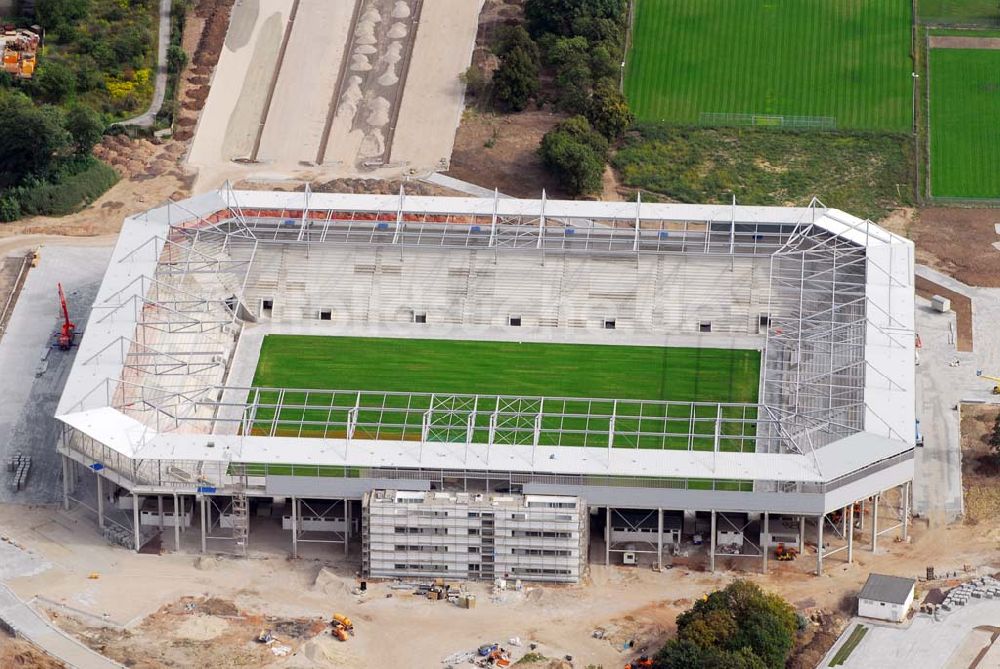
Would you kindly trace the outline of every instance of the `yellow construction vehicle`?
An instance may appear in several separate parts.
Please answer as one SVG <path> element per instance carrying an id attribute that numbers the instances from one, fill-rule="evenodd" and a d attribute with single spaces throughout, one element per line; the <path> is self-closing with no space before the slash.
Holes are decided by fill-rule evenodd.
<path id="1" fill-rule="evenodd" d="M 784 543 L 779 543 L 775 550 L 775 556 L 778 561 L 791 561 L 795 560 L 798 554 L 798 549 L 791 547 L 786 547 Z"/>
<path id="2" fill-rule="evenodd" d="M 988 380 L 993 381 L 1000 384 L 1000 377 L 994 376 L 985 375 L 982 370 L 976 370 L 976 376 Z M 992 390 L 992 394 L 996 395 L 1000 395 L 1000 385 L 994 385 Z"/>
<path id="3" fill-rule="evenodd" d="M 350 618 L 343 614 L 335 613 L 332 618 L 331 624 L 333 628 L 331 634 L 342 641 L 347 641 L 349 636 L 354 636 L 354 630 L 353 624 Z"/>

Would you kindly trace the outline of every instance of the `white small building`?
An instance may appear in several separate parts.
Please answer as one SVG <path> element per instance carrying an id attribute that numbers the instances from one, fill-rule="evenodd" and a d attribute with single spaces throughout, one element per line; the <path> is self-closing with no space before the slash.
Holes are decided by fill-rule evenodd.
<path id="1" fill-rule="evenodd" d="M 905 619 L 913 603 L 915 579 L 872 573 L 859 594 L 858 616 L 894 622 L 900 622 Z"/>

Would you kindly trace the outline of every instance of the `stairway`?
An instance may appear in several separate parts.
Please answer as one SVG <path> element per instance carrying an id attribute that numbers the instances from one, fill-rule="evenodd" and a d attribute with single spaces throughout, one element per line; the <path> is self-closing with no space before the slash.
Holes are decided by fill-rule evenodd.
<path id="1" fill-rule="evenodd" d="M 236 550 L 242 557 L 246 557 L 249 529 L 249 517 L 248 500 L 246 495 L 247 483 L 247 475 L 245 465 L 232 463 L 230 468 L 234 479 L 232 501 L 232 534 Z"/>

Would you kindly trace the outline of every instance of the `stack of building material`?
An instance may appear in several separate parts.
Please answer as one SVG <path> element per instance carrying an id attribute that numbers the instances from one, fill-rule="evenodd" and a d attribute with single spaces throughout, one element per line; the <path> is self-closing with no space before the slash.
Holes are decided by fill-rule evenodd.
<path id="1" fill-rule="evenodd" d="M 940 609 L 945 612 L 953 610 L 957 607 L 966 605 L 970 599 L 992 599 L 1000 597 L 1000 581 L 990 576 L 984 576 L 963 584 L 951 590 L 940 605 Z"/>
<path id="2" fill-rule="evenodd" d="M 18 452 L 8 459 L 7 470 L 10 475 L 10 486 L 15 491 L 21 491 L 25 486 L 28 475 L 31 465 L 31 457 Z"/>

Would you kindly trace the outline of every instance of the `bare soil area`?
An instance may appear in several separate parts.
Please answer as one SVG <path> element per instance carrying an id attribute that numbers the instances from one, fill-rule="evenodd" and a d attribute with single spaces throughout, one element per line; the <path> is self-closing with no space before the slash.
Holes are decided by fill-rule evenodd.
<path id="1" fill-rule="evenodd" d="M 174 138 L 181 141 L 191 140 L 198 117 L 208 95 L 210 79 L 225 41 L 231 11 L 234 0 L 199 0 L 193 11 L 187 14 L 183 43 L 184 51 L 190 55 L 189 62 L 181 76 L 178 91 L 179 108 L 175 117 Z"/>
<path id="2" fill-rule="evenodd" d="M 221 667 L 264 667 L 274 664 L 298 651 L 305 642 L 328 631 L 329 625 L 319 618 L 280 618 L 239 610 L 233 602 L 217 598 L 185 597 L 162 607 L 135 627 L 125 630 L 109 627 L 91 627 L 72 617 L 49 613 L 61 628 L 77 637 L 94 650 L 135 669 L 155 669 L 174 666 Z M 262 631 L 269 631 L 274 639 L 267 643 L 259 642 L 258 637 Z"/>
<path id="3" fill-rule="evenodd" d="M 961 436 L 963 485 L 965 490 L 965 522 L 970 525 L 984 527 L 995 540 L 1000 540 L 1000 529 L 996 529 L 996 520 L 1000 515 L 1000 462 L 990 451 L 988 440 L 996 419 L 1000 412 L 1000 406 L 985 404 L 963 404 L 961 408 Z"/>
<path id="4" fill-rule="evenodd" d="M 65 669 L 65 665 L 47 655 L 31 644 L 21 639 L 13 638 L 0 630 L 0 667 L 7 669 Z"/>
<path id="5" fill-rule="evenodd" d="M 537 153 L 543 135 L 566 117 L 546 111 L 529 111 L 507 115 L 484 113 L 467 108 L 457 134 L 448 175 L 487 188 L 497 188 L 502 193 L 515 197 L 538 198 L 544 188 L 549 197 L 557 198 L 566 196 L 555 180 L 545 169 Z"/>
<path id="6" fill-rule="evenodd" d="M 936 294 L 947 298 L 951 301 L 951 307 L 956 315 L 956 347 L 958 351 L 969 352 L 974 351 L 974 336 L 972 302 L 968 296 L 956 292 L 922 277 L 916 276 L 915 281 L 916 293 L 922 297 L 929 300 Z"/>
<path id="7" fill-rule="evenodd" d="M 974 209 L 933 207 L 921 210 L 909 228 L 909 235 L 915 242 L 918 262 L 928 265 L 969 285 L 983 287 L 1000 287 L 1000 251 L 992 244 L 1000 242 L 1000 235 L 996 227 L 1000 222 L 1000 209 Z"/>
<path id="8" fill-rule="evenodd" d="M 1000 49 L 1000 38 L 992 37 L 952 36 L 929 36 L 929 47 L 934 48 L 971 49 L 980 49 L 995 50 Z"/>

